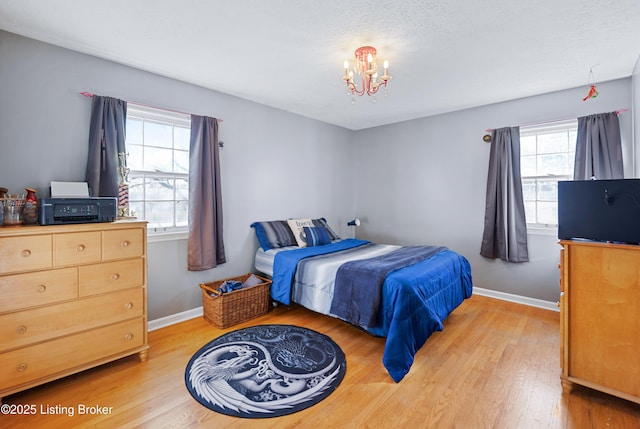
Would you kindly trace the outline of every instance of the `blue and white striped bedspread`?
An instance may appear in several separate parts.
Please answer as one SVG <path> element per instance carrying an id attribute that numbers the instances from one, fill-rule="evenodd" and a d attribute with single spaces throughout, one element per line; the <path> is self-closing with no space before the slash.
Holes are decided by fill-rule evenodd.
<path id="1" fill-rule="evenodd" d="M 304 262 L 307 258 L 311 258 L 315 259 L 320 256 L 325 255 L 332 257 L 339 257 L 343 251 L 354 250 L 362 246 L 367 246 L 372 243 L 363 240 L 349 239 L 344 240 L 337 241 L 327 245 L 321 246 L 298 248 L 293 250 L 277 252 L 274 258 L 271 291 L 272 298 L 277 301 L 287 305 L 291 304 L 292 285 L 294 290 L 302 289 L 306 285 L 305 281 L 309 276 L 305 277 L 305 268 L 298 265 L 305 265 Z M 331 269 L 331 264 L 328 268 L 320 267 L 324 272 Z M 314 285 L 316 280 L 323 280 L 310 277 Z M 294 301 L 304 305 L 298 301 L 294 295 Z M 337 271 L 339 264 L 334 267 Z M 321 257 L 318 261 L 324 261 Z M 335 270 L 332 277 L 335 278 Z M 302 283 L 299 288 L 298 282 Z M 323 312 L 323 314 L 328 314 L 328 312 Z M 316 311 L 315 308 L 310 308 Z"/>
<path id="2" fill-rule="evenodd" d="M 359 246 L 340 251 L 300 260 L 293 281 L 293 301 L 322 314 L 337 316 L 330 311 L 335 292 L 335 282 L 338 269 L 347 262 L 370 259 L 390 253 L 399 248 L 399 246 L 372 243 L 368 242 Z"/>
<path id="3" fill-rule="evenodd" d="M 417 352 L 433 332 L 443 330 L 443 320 L 472 293 L 472 280 L 470 264 L 463 256 L 451 250 L 447 249 L 432 257 L 388 274 L 384 280 L 377 324 L 371 328 L 362 327 L 373 335 L 386 337 L 383 364 L 394 381 L 398 382 L 408 373 Z M 348 261 L 371 258 L 392 252 L 401 246 L 376 244 L 361 240 L 348 239 L 315 248 L 297 248 L 268 253 L 259 264 L 267 266 L 270 257 L 274 255 L 272 298 L 287 305 L 292 301 L 319 313 L 336 317 L 331 311 L 336 273 L 340 265 Z"/>

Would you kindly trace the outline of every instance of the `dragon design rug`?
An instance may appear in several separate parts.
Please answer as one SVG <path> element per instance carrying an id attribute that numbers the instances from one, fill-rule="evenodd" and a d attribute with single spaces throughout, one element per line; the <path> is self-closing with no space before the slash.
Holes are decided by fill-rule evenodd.
<path id="1" fill-rule="evenodd" d="M 346 371 L 346 363 L 344 354 L 338 345 L 329 337 L 309 329 L 291 325 L 258 325 L 227 333 L 213 340 L 198 350 L 188 363 L 185 373 L 185 381 L 190 394 L 200 403 L 211 410 L 228 415 L 246 418 L 259 418 L 274 417 L 291 414 L 316 404 L 331 394 L 341 382 Z"/>

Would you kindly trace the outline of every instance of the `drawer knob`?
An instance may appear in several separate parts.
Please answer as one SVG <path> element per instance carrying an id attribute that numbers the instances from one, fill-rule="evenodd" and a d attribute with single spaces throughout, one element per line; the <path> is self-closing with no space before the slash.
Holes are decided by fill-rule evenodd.
<path id="1" fill-rule="evenodd" d="M 134 335 L 132 333 L 128 333 L 125 335 L 125 339 L 129 341 L 133 339 Z"/>
<path id="2" fill-rule="evenodd" d="M 27 368 L 27 364 L 25 363 L 21 363 L 17 366 L 16 370 L 19 372 L 24 372 Z"/>
<path id="3" fill-rule="evenodd" d="M 125 306 L 126 309 L 129 310 L 133 308 L 134 304 L 132 302 L 128 302 Z"/>
<path id="4" fill-rule="evenodd" d="M 76 247 L 76 251 L 79 252 L 83 252 L 86 248 L 86 246 L 82 244 L 80 244 Z"/>
<path id="5" fill-rule="evenodd" d="M 129 246 L 130 242 L 127 240 L 125 240 L 121 242 L 121 247 L 125 248 Z"/>
<path id="6" fill-rule="evenodd" d="M 111 275 L 111 280 L 115 280 L 114 281 L 119 279 L 120 277 L 121 276 L 117 273 L 115 273 Z"/>
<path id="7" fill-rule="evenodd" d="M 21 325 L 16 329 L 16 333 L 20 335 L 25 334 L 27 331 L 27 327 L 23 325 Z"/>
<path id="8" fill-rule="evenodd" d="M 42 284 L 38 286 L 37 290 L 42 293 L 46 291 L 47 288 L 46 285 L 42 285 Z"/>
<path id="9" fill-rule="evenodd" d="M 25 257 L 29 257 L 31 254 L 32 253 L 31 250 L 27 249 L 25 249 L 21 252 L 21 256 L 27 258 Z"/>

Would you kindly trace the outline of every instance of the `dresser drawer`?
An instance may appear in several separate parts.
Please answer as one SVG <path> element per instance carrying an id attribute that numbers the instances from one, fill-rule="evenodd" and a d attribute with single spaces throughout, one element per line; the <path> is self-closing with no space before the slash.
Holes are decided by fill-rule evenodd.
<path id="1" fill-rule="evenodd" d="M 144 260 L 141 258 L 135 259 L 91 265 L 83 266 L 79 267 L 79 294 L 81 297 L 123 289 L 137 287 L 141 287 L 144 283 Z"/>
<path id="2" fill-rule="evenodd" d="M 127 229 L 103 231 L 103 239 L 102 244 L 103 260 L 107 261 L 112 260 L 139 257 L 143 256 L 145 243 L 144 234 L 144 229 L 140 228 L 131 228 Z"/>
<path id="3" fill-rule="evenodd" d="M 83 264 L 97 262 L 101 262 L 101 234 L 98 230 L 91 232 L 80 232 L 57 234 L 54 237 L 54 262 L 55 266 L 63 266 Z"/>
<path id="4" fill-rule="evenodd" d="M 143 315 L 143 288 L 119 291 L 109 294 L 92 297 L 40 308 L 0 315 L 0 352 L 82 331 L 125 320 L 139 317 Z"/>
<path id="5" fill-rule="evenodd" d="M 0 237 L 0 274 L 10 273 L 38 269 L 44 269 L 52 267 L 52 236 L 48 234 L 46 235 L 40 235 L 13 237 Z"/>
<path id="6" fill-rule="evenodd" d="M 82 365 L 89 366 L 91 362 L 102 361 L 108 361 L 110 356 L 120 354 L 141 347 L 144 343 L 144 319 L 140 318 L 69 336 L 0 354 L 0 390 L 7 389 L 57 374 Z"/>
<path id="7" fill-rule="evenodd" d="M 60 302 L 78 298 L 78 272 L 76 267 L 52 270 L 40 271 L 29 273 L 0 276 L 0 313 Z"/>

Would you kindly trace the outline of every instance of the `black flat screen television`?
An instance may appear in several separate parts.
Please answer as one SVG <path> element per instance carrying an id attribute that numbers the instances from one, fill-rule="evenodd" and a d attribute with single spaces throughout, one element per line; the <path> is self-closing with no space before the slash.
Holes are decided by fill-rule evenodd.
<path id="1" fill-rule="evenodd" d="M 558 238 L 563 239 L 579 239 L 636 244 L 640 244 L 640 179 L 620 179 L 614 180 L 559 181 L 558 186 Z"/>

